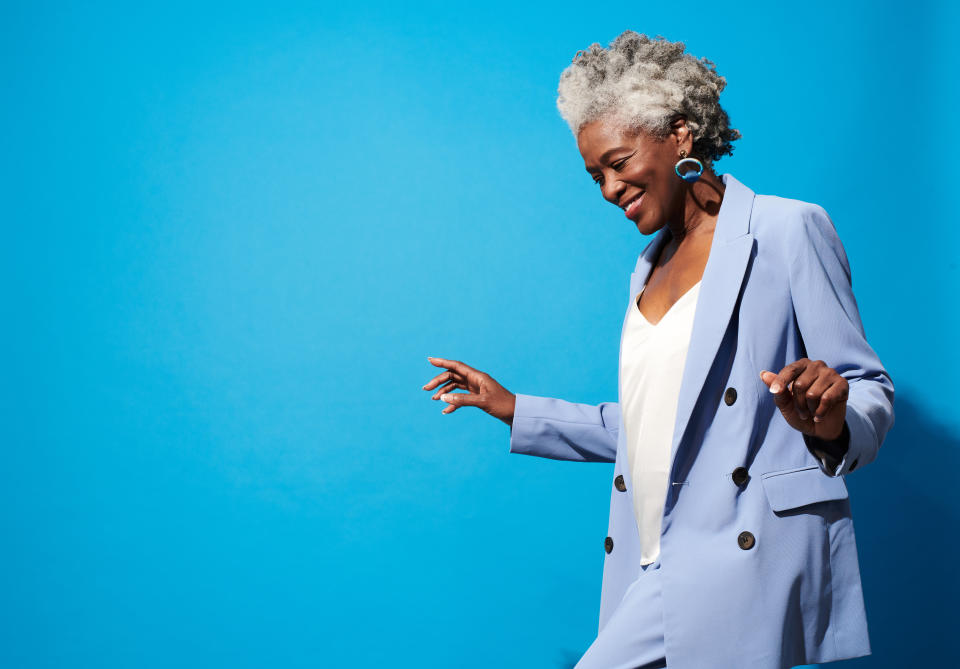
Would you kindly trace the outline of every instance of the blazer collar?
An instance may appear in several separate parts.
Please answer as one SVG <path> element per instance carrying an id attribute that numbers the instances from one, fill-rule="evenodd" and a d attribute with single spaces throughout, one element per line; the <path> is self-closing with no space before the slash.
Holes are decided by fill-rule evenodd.
<path id="1" fill-rule="evenodd" d="M 709 396 L 702 396 L 704 384 L 727 330 L 739 296 L 745 273 L 753 247 L 753 236 L 750 230 L 750 220 L 755 193 L 730 174 L 722 174 L 721 178 L 725 189 L 695 310 L 693 329 L 682 378 L 671 449 L 671 471 L 697 401 L 703 401 L 703 411 L 713 411 L 719 403 L 724 388 L 709 388 Z M 631 301 L 645 284 L 662 247 L 672 235 L 665 225 L 639 256 L 630 284 Z"/>
<path id="2" fill-rule="evenodd" d="M 750 215 L 755 195 L 753 191 L 736 179 L 731 173 L 719 175 L 726 188 L 725 189 L 711 247 L 711 257 L 718 242 L 726 243 L 749 233 Z M 636 264 L 633 278 L 639 279 L 638 292 L 645 284 L 654 263 L 665 243 L 673 237 L 668 227 L 664 226 L 648 244 L 641 253 Z"/>

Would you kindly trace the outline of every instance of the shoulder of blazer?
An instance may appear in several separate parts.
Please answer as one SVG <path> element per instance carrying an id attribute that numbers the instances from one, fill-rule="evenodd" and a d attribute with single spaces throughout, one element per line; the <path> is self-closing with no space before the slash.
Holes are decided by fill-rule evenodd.
<path id="1" fill-rule="evenodd" d="M 811 228 L 819 228 L 823 233 L 826 225 L 836 235 L 832 222 L 823 207 L 814 203 L 771 195 L 758 195 L 755 199 L 751 220 L 751 231 L 760 246 L 768 251 L 776 250 L 787 259 L 791 258 L 798 242 L 802 237 L 811 233 Z"/>

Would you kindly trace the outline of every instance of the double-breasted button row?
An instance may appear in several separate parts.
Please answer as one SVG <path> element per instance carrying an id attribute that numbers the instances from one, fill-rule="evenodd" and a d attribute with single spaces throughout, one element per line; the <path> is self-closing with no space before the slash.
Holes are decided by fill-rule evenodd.
<path id="1" fill-rule="evenodd" d="M 614 481 L 614 484 L 617 490 L 621 492 L 626 492 L 626 487 L 623 475 L 617 475 Z"/>
<path id="2" fill-rule="evenodd" d="M 749 550 L 755 546 L 756 542 L 755 536 L 750 531 L 741 531 L 737 539 L 740 548 L 744 550 Z M 736 486 L 742 486 L 748 482 L 750 478 L 748 470 L 744 466 L 739 466 L 733 470 L 731 477 Z M 725 390 L 723 398 L 726 405 L 731 406 L 736 402 L 737 396 L 737 392 L 735 388 L 731 386 Z"/>
<path id="3" fill-rule="evenodd" d="M 738 544 L 741 549 L 748 550 L 754 547 L 756 543 L 755 537 L 750 531 L 743 531 L 738 536 Z M 612 552 L 614 544 L 612 537 L 607 536 L 604 541 L 604 547 L 607 554 Z"/>

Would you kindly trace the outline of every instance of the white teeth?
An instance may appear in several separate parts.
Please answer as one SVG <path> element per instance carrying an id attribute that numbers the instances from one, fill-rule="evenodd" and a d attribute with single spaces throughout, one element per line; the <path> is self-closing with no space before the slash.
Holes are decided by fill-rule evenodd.
<path id="1" fill-rule="evenodd" d="M 645 191 L 632 200 L 623 208 L 625 211 L 630 208 L 631 205 L 639 199 L 640 199 L 645 192 Z"/>

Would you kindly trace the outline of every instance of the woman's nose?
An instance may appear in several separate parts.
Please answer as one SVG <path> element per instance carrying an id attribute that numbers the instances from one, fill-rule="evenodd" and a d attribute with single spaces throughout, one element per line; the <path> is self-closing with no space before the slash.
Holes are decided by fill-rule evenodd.
<path id="1" fill-rule="evenodd" d="M 612 180 L 605 182 L 602 188 L 603 197 L 607 200 L 619 206 L 620 198 L 621 200 L 625 187 L 625 186 L 620 180 Z"/>

